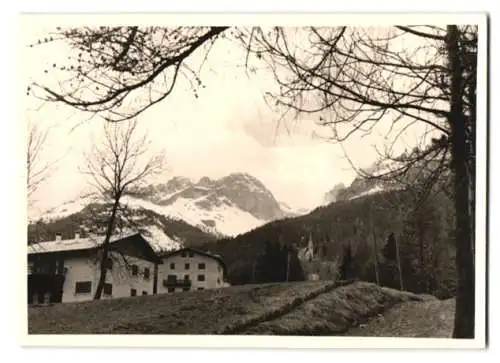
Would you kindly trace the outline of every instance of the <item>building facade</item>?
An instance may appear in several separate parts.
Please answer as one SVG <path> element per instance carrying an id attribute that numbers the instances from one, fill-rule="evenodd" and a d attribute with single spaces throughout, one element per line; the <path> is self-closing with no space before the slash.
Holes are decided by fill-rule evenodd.
<path id="1" fill-rule="evenodd" d="M 80 238 L 77 234 L 73 240 L 62 240 L 57 236 L 55 241 L 42 242 L 28 246 L 28 303 L 33 304 L 88 301 L 94 298 L 100 276 L 101 249 L 97 238 Z M 106 299 L 112 298 L 154 294 L 156 287 L 156 278 L 157 266 L 161 262 L 145 239 L 139 233 L 112 239 L 110 243 L 110 249 L 106 263 L 107 267 L 106 278 L 101 298 Z"/>
<path id="2" fill-rule="evenodd" d="M 218 256 L 202 251 L 190 248 L 184 248 L 179 250 L 167 253 L 162 256 L 162 264 L 158 264 L 158 293 L 171 293 L 185 291 L 211 289 L 224 287 L 228 285 L 224 281 L 226 274 L 226 267 L 222 259 Z"/>

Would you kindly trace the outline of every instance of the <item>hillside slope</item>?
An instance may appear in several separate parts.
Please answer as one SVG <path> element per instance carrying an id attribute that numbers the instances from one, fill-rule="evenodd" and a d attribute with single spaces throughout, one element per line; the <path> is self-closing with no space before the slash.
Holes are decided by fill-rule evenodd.
<path id="1" fill-rule="evenodd" d="M 385 311 L 398 303 L 409 301 L 422 301 L 423 297 L 408 293 L 379 287 L 373 284 L 362 282 L 357 282 L 340 287 L 333 282 L 308 282 L 241 286 L 221 289 L 185 292 L 165 295 L 145 296 L 67 304 L 58 304 L 46 307 L 29 307 L 28 312 L 28 328 L 30 334 L 224 334 L 333 335 L 337 335 L 377 314 Z"/>
<path id="2" fill-rule="evenodd" d="M 455 299 L 440 300 L 434 299 L 422 302 L 407 302 L 399 304 L 390 309 L 383 314 L 377 316 L 366 324 L 350 329 L 344 336 L 369 336 L 390 337 L 394 336 L 403 337 L 425 337 L 448 338 L 452 336 L 454 320 L 455 306 Z"/>

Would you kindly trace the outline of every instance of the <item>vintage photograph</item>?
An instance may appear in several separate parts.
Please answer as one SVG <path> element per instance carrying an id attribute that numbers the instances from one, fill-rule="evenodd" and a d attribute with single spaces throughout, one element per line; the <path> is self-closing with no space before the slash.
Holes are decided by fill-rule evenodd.
<path id="1" fill-rule="evenodd" d="M 210 15 L 186 16 L 186 23 L 171 15 L 112 17 L 28 14 L 20 16 L 19 34 L 21 106 L 20 116 L 26 133 L 27 245 L 23 252 L 26 274 L 21 305 L 26 307 L 26 334 L 30 337 L 59 336 L 182 335 L 239 336 L 243 339 L 259 336 L 354 338 L 428 338 L 485 344 L 486 204 L 486 147 L 488 122 L 486 108 L 486 16 L 377 16 L 344 18 L 323 16 L 265 17 L 253 24 Z"/>

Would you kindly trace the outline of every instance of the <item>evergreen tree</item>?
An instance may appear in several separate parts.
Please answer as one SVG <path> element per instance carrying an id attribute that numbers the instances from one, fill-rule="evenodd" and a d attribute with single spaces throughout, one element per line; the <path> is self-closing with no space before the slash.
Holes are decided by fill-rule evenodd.
<path id="1" fill-rule="evenodd" d="M 349 244 L 343 256 L 342 264 L 341 265 L 339 269 L 339 279 L 342 280 L 346 280 L 350 278 L 352 274 L 352 267 L 353 261 L 351 248 L 350 244 Z"/>
<path id="2" fill-rule="evenodd" d="M 397 259 L 397 247 L 395 238 L 394 233 L 390 233 L 387 239 L 387 243 L 383 249 L 383 254 L 386 259 L 387 260 L 392 261 L 396 261 Z"/>

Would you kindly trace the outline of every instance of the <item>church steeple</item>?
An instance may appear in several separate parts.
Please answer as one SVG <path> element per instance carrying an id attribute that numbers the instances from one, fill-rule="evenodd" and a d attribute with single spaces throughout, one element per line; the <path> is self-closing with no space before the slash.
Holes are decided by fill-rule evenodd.
<path id="1" fill-rule="evenodd" d="M 310 233 L 308 245 L 309 258 L 310 260 L 314 259 L 314 246 L 312 237 L 312 233 Z"/>

